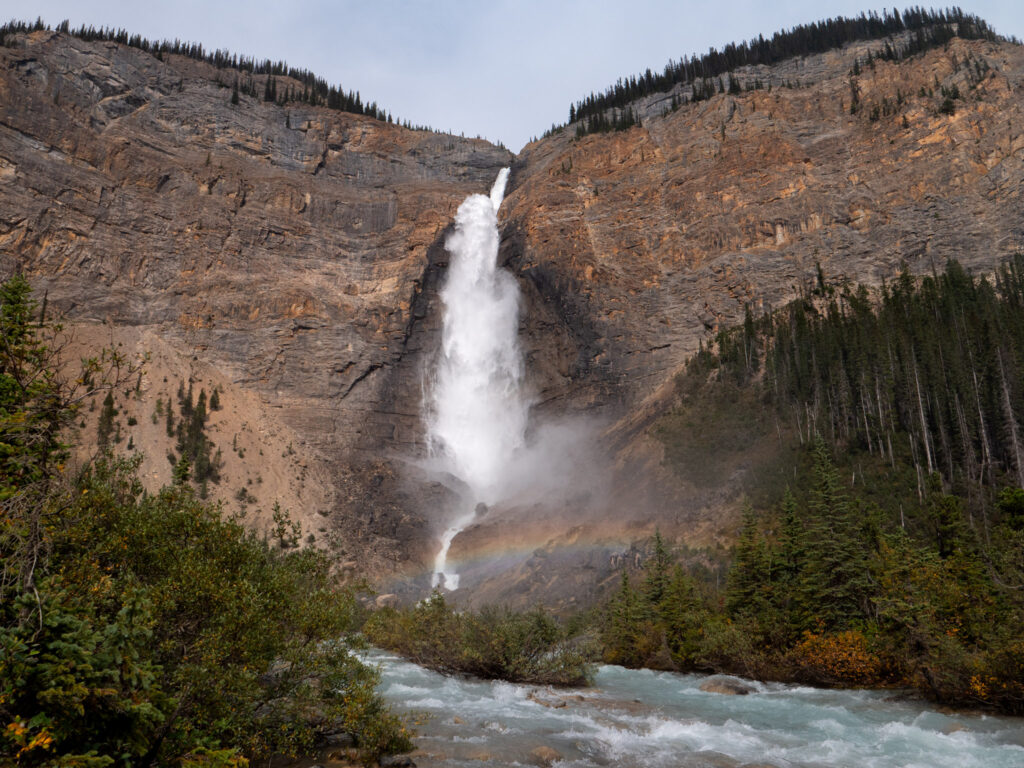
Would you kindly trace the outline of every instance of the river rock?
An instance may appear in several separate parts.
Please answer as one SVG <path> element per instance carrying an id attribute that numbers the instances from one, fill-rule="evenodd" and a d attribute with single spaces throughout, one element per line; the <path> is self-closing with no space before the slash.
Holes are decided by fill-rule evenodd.
<path id="1" fill-rule="evenodd" d="M 342 730 L 335 730 L 333 731 L 325 732 L 322 737 L 325 744 L 330 747 L 353 747 L 355 742 L 352 734 Z"/>
<path id="2" fill-rule="evenodd" d="M 736 678 L 721 676 L 713 676 L 704 681 L 699 687 L 701 691 L 726 695 L 746 695 L 755 692 L 756 688 L 751 684 Z"/>
<path id="3" fill-rule="evenodd" d="M 387 755 L 379 759 L 378 763 L 381 768 L 415 768 L 416 764 L 408 755 Z"/>
<path id="4" fill-rule="evenodd" d="M 566 700 L 552 696 L 547 696 L 535 690 L 526 695 L 528 699 L 547 708 L 565 708 L 567 705 Z"/>
<path id="5" fill-rule="evenodd" d="M 335 763 L 340 763 L 346 765 L 350 764 L 354 765 L 359 763 L 361 757 L 357 749 L 351 747 L 346 749 L 328 752 L 327 759 Z"/>
<path id="6" fill-rule="evenodd" d="M 530 757 L 533 763 L 537 765 L 546 767 L 551 765 L 555 762 L 562 759 L 562 755 L 555 749 L 545 745 L 534 748 L 530 753 Z"/>
<path id="7" fill-rule="evenodd" d="M 320 744 L 329 748 L 349 748 L 354 747 L 355 741 L 352 735 L 343 729 L 335 727 L 329 727 L 320 733 Z"/>

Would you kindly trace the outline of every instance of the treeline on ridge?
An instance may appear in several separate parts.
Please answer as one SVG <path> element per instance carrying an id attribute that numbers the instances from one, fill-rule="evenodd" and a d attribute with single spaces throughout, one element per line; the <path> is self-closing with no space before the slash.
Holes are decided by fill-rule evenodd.
<path id="1" fill-rule="evenodd" d="M 762 36 L 742 43 L 730 43 L 720 51 L 714 48 L 700 56 L 684 57 L 679 61 L 670 61 L 662 72 L 657 74 L 648 69 L 642 75 L 621 79 L 603 92 L 590 95 L 570 106 L 567 124 L 578 123 L 577 135 L 631 127 L 620 122 L 619 115 L 633 102 L 648 95 L 669 92 L 679 84 L 692 84 L 690 99 L 697 102 L 717 92 L 726 92 L 721 77 L 740 67 L 776 64 L 790 58 L 825 52 L 853 42 L 882 39 L 907 32 L 913 33 L 904 47 L 889 47 L 894 59 L 904 58 L 945 44 L 954 37 L 994 41 L 1002 40 L 986 21 L 957 7 L 944 10 L 927 10 L 913 6 L 900 13 L 897 9 L 881 13 L 871 12 L 851 18 L 841 16 L 777 32 L 767 39 Z M 729 92 L 740 92 L 738 80 L 729 77 Z"/>
<path id="2" fill-rule="evenodd" d="M 988 277 L 974 277 L 954 260 L 942 272 L 927 276 L 919 283 L 907 270 L 873 296 L 865 287 L 836 289 L 819 270 L 818 284 L 778 312 L 768 312 L 756 319 L 748 312 L 743 326 L 718 334 L 715 354 L 705 347 L 691 364 L 698 368 L 716 367 L 719 376 L 742 385 L 760 378 L 766 395 L 781 408 L 804 441 L 817 432 L 846 450 L 863 451 L 880 458 L 894 469 L 900 464 L 913 467 L 918 498 L 925 497 L 928 476 L 938 472 L 947 486 L 966 494 L 1011 483 L 1024 487 L 1024 279 L 1024 256 L 1018 254 Z"/>
<path id="3" fill-rule="evenodd" d="M 145 51 L 161 59 L 166 55 L 178 55 L 210 64 L 220 70 L 233 70 L 248 77 L 238 78 L 231 84 L 233 91 L 232 101 L 236 103 L 239 93 L 281 104 L 302 103 L 370 117 L 391 123 L 398 122 L 405 127 L 414 130 L 432 130 L 430 128 L 396 120 L 373 101 L 364 102 L 359 92 L 352 90 L 346 91 L 339 85 L 331 85 L 323 78 L 308 70 L 289 66 L 285 61 L 259 60 L 220 49 L 209 51 L 201 44 L 176 40 L 151 41 L 137 34 L 129 34 L 126 30 L 82 25 L 74 30 L 66 19 L 57 26 L 56 31 L 87 41 L 110 41 Z M 35 22 L 11 21 L 0 27 L 0 46 L 6 46 L 11 35 L 52 29 L 38 17 Z M 252 76 L 267 76 L 261 92 Z M 298 87 L 276 82 L 280 78 L 288 78 L 298 83 Z"/>

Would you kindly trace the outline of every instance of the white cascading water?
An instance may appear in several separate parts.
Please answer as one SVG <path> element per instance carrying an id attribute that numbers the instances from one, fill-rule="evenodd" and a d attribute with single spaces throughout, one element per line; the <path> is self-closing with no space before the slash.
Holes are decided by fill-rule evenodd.
<path id="1" fill-rule="evenodd" d="M 529 405 L 522 393 L 523 361 L 517 338 L 519 291 L 514 277 L 497 266 L 499 239 L 497 216 L 509 174 L 507 167 L 499 173 L 488 196 L 477 194 L 469 196 L 456 211 L 455 230 L 444 244 L 451 257 L 447 280 L 440 294 L 444 306 L 442 345 L 425 402 L 428 448 L 443 470 L 460 479 L 468 490 L 441 539 L 441 548 L 435 560 L 434 585 L 456 590 L 459 576 L 446 563 L 451 540 L 473 520 L 479 503 L 492 504 L 500 498 L 502 479 L 517 451 L 523 446 Z"/>

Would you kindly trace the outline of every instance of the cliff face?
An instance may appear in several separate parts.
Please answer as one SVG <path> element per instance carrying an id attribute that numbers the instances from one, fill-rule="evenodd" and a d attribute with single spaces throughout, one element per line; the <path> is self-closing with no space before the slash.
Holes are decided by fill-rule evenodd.
<path id="1" fill-rule="evenodd" d="M 581 375 L 622 381 L 629 400 L 652 392 L 651 379 L 672 372 L 709 330 L 741 322 L 746 303 L 756 312 L 792 299 L 797 286 L 813 279 L 818 262 L 828 277 L 878 284 L 906 263 L 915 272 L 928 271 L 954 257 L 975 269 L 986 269 L 1024 245 L 1024 199 L 1020 196 L 1024 135 L 1020 130 L 1024 53 L 1020 46 L 955 41 L 949 47 L 900 63 L 877 62 L 855 78 L 849 74 L 855 60 L 882 43 L 866 44 L 740 74 L 740 80 L 760 80 L 766 88 L 737 95 L 723 94 L 664 114 L 671 95 L 643 103 L 643 128 L 575 139 L 571 128 L 526 148 L 514 167 L 515 191 L 508 195 L 505 226 L 511 241 L 508 256 L 527 280 L 587 322 L 590 346 L 576 364 Z M 953 115 L 940 113 L 943 90 L 960 92 Z M 852 90 L 858 93 L 857 113 L 851 114 Z"/>
<path id="2" fill-rule="evenodd" d="M 259 408 L 249 419 L 261 431 L 276 431 L 278 421 L 297 437 L 292 450 L 334 478 L 326 509 L 304 510 L 306 499 L 293 498 L 293 513 L 321 512 L 334 519 L 351 554 L 376 569 L 409 557 L 404 542 L 417 538 L 417 519 L 365 489 L 381 486 L 392 474 L 381 457 L 417 439 L 420 348 L 412 346 L 410 330 L 423 311 L 420 293 L 457 206 L 467 194 L 484 189 L 512 155 L 485 142 L 404 129 L 364 117 L 309 107 L 284 108 L 243 97 L 238 105 L 230 104 L 229 74 L 179 56 L 161 61 L 146 53 L 113 43 L 92 43 L 41 31 L 0 49 L 0 250 L 4 272 L 21 267 L 51 304 L 76 323 L 146 329 L 195 362 L 213 365 L 224 385 L 258 394 Z M 144 381 L 147 393 L 169 388 L 151 375 Z M 257 461 L 273 462 L 286 448 L 281 445 Z M 201 375 L 175 363 L 178 375 Z"/>
<path id="3" fill-rule="evenodd" d="M 536 534 L 526 535 L 499 509 L 457 541 L 453 551 L 468 559 L 489 549 L 497 537 L 515 538 L 525 554 L 508 562 L 513 575 L 483 583 L 482 594 L 507 597 L 509 585 L 540 596 L 553 589 L 546 573 L 584 562 L 600 576 L 623 541 L 654 529 L 711 541 L 736 502 L 728 488 L 710 492 L 676 485 L 660 473 L 658 446 L 645 436 L 652 419 L 672 400 L 671 378 L 710 330 L 742 320 L 744 306 L 780 306 L 817 273 L 876 284 L 906 265 L 927 272 L 954 256 L 974 270 L 986 270 L 1024 245 L 1024 136 L 1021 132 L 1024 48 L 962 40 L 900 64 L 877 62 L 854 79 L 849 71 L 868 44 L 738 74 L 767 87 L 670 109 L 670 93 L 639 105 L 643 125 L 624 132 L 574 138 L 571 128 L 528 146 L 517 158 L 485 142 L 404 129 L 370 119 L 306 106 L 282 107 L 245 98 L 231 106 L 228 73 L 185 58 L 153 56 L 113 43 L 87 43 L 54 33 L 33 33 L 0 48 L 0 262 L 5 271 L 19 266 L 75 324 L 108 324 L 141 350 L 156 339 L 172 362 L 160 369 L 230 391 L 237 419 L 263 435 L 250 449 L 279 476 L 291 470 L 283 435 L 302 457 L 315 489 L 288 491 L 287 501 L 312 523 L 340 537 L 340 556 L 377 575 L 415 569 L 433 557 L 438 489 L 419 481 L 403 461 L 422 452 L 419 410 L 422 368 L 435 346 L 439 308 L 436 294 L 447 261 L 442 239 L 465 195 L 485 191 L 501 166 L 514 165 L 502 213 L 502 261 L 518 275 L 524 296 L 521 330 L 538 417 L 579 412 L 598 417 L 622 480 L 608 499 L 617 514 L 566 528 L 539 510 L 515 512 L 535 522 Z M 151 399 L 169 387 L 151 372 L 142 389 Z M 165 461 L 152 469 L 155 483 L 170 473 Z M 579 562 L 563 555 L 569 547 L 590 552 Z M 939 108 L 955 86 L 954 114 Z"/>

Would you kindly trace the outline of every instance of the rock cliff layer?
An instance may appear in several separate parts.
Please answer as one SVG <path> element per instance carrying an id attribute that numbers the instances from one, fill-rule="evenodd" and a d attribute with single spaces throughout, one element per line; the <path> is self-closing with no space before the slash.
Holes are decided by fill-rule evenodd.
<path id="1" fill-rule="evenodd" d="M 651 381 L 674 370 L 710 329 L 741 322 L 746 303 L 756 311 L 788 301 L 799 285 L 813 278 L 818 262 L 829 277 L 877 284 L 904 264 L 920 273 L 955 257 L 974 269 L 986 269 L 1024 245 L 1024 203 L 1021 193 L 1024 134 L 1019 130 L 1024 79 L 1024 49 L 1017 45 L 954 41 L 949 47 L 902 62 L 876 62 L 857 76 L 850 75 L 855 60 L 883 43 L 863 44 L 766 68 L 738 72 L 741 81 L 760 80 L 765 88 L 736 95 L 723 94 L 667 112 L 671 94 L 645 102 L 643 128 L 575 139 L 571 128 L 527 147 L 517 159 L 506 211 L 507 255 L 527 281 L 586 328 L 588 344 L 575 365 L 578 375 L 622 381 L 615 394 L 641 398 L 652 391 Z M 944 95 L 957 89 L 953 115 L 941 112 Z"/>

